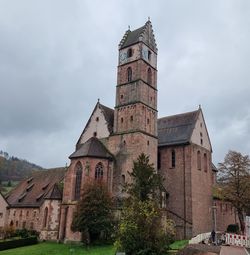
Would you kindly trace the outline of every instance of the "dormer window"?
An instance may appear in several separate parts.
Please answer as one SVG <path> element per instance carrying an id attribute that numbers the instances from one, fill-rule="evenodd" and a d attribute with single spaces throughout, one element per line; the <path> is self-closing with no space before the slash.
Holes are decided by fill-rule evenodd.
<path id="1" fill-rule="evenodd" d="M 129 48 L 127 52 L 127 56 L 128 58 L 132 57 L 133 53 L 133 52 L 132 48 Z"/>
<path id="2" fill-rule="evenodd" d="M 99 117 L 96 117 L 96 122 L 100 121 L 99 120 Z"/>

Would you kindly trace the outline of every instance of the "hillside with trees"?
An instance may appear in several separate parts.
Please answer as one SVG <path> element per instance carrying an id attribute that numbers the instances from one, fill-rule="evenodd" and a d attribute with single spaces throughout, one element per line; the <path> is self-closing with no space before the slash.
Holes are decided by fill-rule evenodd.
<path id="1" fill-rule="evenodd" d="M 42 170 L 43 168 L 27 161 L 27 160 L 16 158 L 18 157 L 11 156 L 6 152 L 0 151 L 0 182 L 13 181 L 19 181 L 29 176 L 33 172 L 38 170 Z"/>

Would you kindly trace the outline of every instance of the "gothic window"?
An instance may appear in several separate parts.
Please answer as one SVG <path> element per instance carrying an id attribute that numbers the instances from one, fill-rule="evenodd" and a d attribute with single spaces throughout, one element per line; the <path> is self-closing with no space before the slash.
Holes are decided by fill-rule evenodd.
<path id="1" fill-rule="evenodd" d="M 129 48 L 127 52 L 127 57 L 129 57 L 127 58 L 132 57 L 133 53 L 132 48 Z"/>
<path id="2" fill-rule="evenodd" d="M 80 198 L 81 185 L 82 179 L 82 166 L 80 162 L 78 162 L 76 166 L 76 175 L 75 179 L 76 177 L 75 182 L 75 194 L 74 196 L 75 200 L 79 200 Z"/>
<path id="3" fill-rule="evenodd" d="M 176 155 L 175 150 L 172 150 L 171 155 L 171 167 L 174 168 L 175 168 L 176 164 Z"/>
<path id="4" fill-rule="evenodd" d="M 44 215 L 43 224 L 43 228 L 46 228 L 48 219 L 48 207 L 46 207 L 44 211 Z"/>
<path id="5" fill-rule="evenodd" d="M 147 83 L 151 85 L 152 83 L 152 72 L 150 68 L 148 68 L 147 75 Z"/>
<path id="6" fill-rule="evenodd" d="M 133 116 L 130 116 L 130 121 L 133 122 Z"/>
<path id="7" fill-rule="evenodd" d="M 100 162 L 96 165 L 95 170 L 95 179 L 98 179 L 96 180 L 101 179 L 103 178 L 103 164 Z"/>
<path id="8" fill-rule="evenodd" d="M 121 117 L 121 123 L 123 123 L 123 117 Z"/>
<path id="9" fill-rule="evenodd" d="M 201 170 L 201 154 L 199 150 L 197 153 L 197 169 L 200 170 Z"/>
<path id="10" fill-rule="evenodd" d="M 205 152 L 203 159 L 204 171 L 207 172 L 207 155 Z"/>
<path id="11" fill-rule="evenodd" d="M 127 69 L 127 81 L 130 82 L 132 81 L 132 69 L 133 68 L 129 67 Z"/>

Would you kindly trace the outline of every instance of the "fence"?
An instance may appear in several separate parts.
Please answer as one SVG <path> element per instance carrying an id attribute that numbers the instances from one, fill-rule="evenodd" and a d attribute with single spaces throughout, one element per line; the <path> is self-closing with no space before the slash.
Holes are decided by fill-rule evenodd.
<path id="1" fill-rule="evenodd" d="M 249 237 L 242 235 L 232 234 L 226 233 L 226 244 L 230 245 L 234 245 L 237 246 L 250 248 L 250 237 Z"/>

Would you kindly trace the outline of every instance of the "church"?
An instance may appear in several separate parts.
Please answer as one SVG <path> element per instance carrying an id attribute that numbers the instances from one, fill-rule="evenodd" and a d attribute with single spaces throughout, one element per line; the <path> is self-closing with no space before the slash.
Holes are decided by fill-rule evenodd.
<path id="1" fill-rule="evenodd" d="M 203 113 L 201 107 L 191 112 L 183 113 L 158 119 L 157 98 L 157 47 L 151 22 L 147 21 L 143 26 L 135 30 L 127 30 L 119 43 L 119 55 L 117 76 L 115 108 L 112 109 L 104 105 L 98 100 L 89 119 L 80 135 L 73 153 L 69 156 L 70 164 L 67 170 L 61 169 L 51 170 L 42 176 L 33 177 L 20 183 L 5 199 L 8 204 L 6 216 L 6 224 L 20 227 L 33 228 L 40 232 L 40 238 L 45 239 L 66 241 L 81 241 L 81 233 L 71 231 L 71 224 L 77 204 L 81 196 L 81 191 L 87 180 L 101 179 L 106 183 L 110 192 L 117 202 L 117 209 L 124 195 L 122 191 L 123 184 L 131 181 L 128 172 L 132 170 L 133 162 L 142 152 L 149 156 L 150 162 L 154 164 L 156 171 L 161 174 L 164 179 L 164 192 L 162 192 L 162 208 L 170 219 L 175 221 L 177 239 L 188 239 L 200 233 L 210 232 L 213 227 L 213 201 L 212 190 L 216 177 L 216 169 L 212 163 L 212 148 Z"/>

